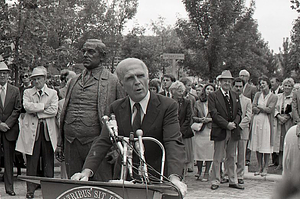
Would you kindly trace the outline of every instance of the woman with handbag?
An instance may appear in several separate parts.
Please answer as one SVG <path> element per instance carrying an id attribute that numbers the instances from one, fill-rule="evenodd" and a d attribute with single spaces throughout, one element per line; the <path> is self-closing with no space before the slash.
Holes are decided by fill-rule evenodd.
<path id="1" fill-rule="evenodd" d="M 208 84 L 204 86 L 201 96 L 199 100 L 197 100 L 194 109 L 193 123 L 192 128 L 195 133 L 193 145 L 194 147 L 194 160 L 197 162 L 198 172 L 195 179 L 200 180 L 205 182 L 209 180 L 209 172 L 212 162 L 213 158 L 214 146 L 214 142 L 210 140 L 211 124 L 212 119 L 208 113 L 208 102 L 207 97 L 210 93 L 215 91 L 215 88 L 213 84 Z M 202 167 L 205 160 L 205 171 L 202 179 Z"/>

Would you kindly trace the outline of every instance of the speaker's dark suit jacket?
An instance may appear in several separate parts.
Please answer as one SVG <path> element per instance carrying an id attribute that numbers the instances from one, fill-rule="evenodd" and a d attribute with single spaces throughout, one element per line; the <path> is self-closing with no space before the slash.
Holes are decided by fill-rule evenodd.
<path id="1" fill-rule="evenodd" d="M 153 137 L 159 140 L 164 146 L 166 150 L 166 163 L 167 171 L 166 175 L 175 174 L 182 176 L 183 172 L 185 157 L 185 151 L 180 130 L 178 119 L 178 107 L 177 102 L 170 98 L 150 92 L 150 98 L 148 104 L 147 110 L 142 122 L 143 137 Z M 117 122 L 119 135 L 129 137 L 131 131 L 133 133 L 131 122 L 131 111 L 129 96 L 119 100 L 118 100 L 111 104 L 110 108 L 110 112 L 115 114 Z M 93 145 L 82 169 L 88 168 L 95 172 L 98 166 L 105 156 L 112 144 L 109 138 L 109 135 L 106 128 L 102 128 L 101 136 L 96 141 Z M 160 172 L 161 154 L 161 150 L 154 142 L 144 142 L 145 148 L 145 156 L 146 162 Z"/>
<path id="2" fill-rule="evenodd" d="M 17 138 L 19 134 L 19 130 L 18 119 L 20 114 L 21 108 L 21 101 L 20 97 L 19 88 L 9 84 L 7 84 L 7 88 L 6 93 L 4 106 L 0 103 L 0 121 L 6 123 L 10 129 L 5 132 L 0 132 L 1 136 L 0 137 L 2 141 L 4 154 L 4 165 L 5 169 L 4 178 L 6 191 L 13 191 L 13 164 L 15 147 Z"/>
<path id="3" fill-rule="evenodd" d="M 229 114 L 228 114 L 225 102 L 224 96 L 221 90 L 220 89 L 208 95 L 208 106 L 209 112 L 212 118 L 212 123 L 211 140 L 217 141 L 221 141 L 225 139 L 226 138 L 226 134 L 227 126 L 229 122 Z M 242 112 L 241 111 L 241 107 L 238 95 L 234 92 L 231 91 L 229 92 L 230 96 L 231 101 L 232 99 L 233 113 L 233 122 L 235 122 L 237 128 L 236 128 L 232 131 L 231 138 L 238 140 L 240 139 L 240 132 L 241 130 L 239 126 L 241 119 Z"/>

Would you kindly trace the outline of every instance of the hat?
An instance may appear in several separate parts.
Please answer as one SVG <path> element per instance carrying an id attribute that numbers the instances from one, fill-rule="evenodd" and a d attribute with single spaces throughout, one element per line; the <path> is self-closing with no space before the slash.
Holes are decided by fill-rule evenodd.
<path id="1" fill-rule="evenodd" d="M 3 62 L 0 62 L 0 71 L 10 71 L 10 70 L 7 65 Z"/>
<path id="2" fill-rule="evenodd" d="M 225 70 L 220 74 L 222 75 L 218 76 L 218 80 L 223 79 L 233 79 L 233 78 L 230 71 L 229 70 Z"/>
<path id="3" fill-rule="evenodd" d="M 42 66 L 37 66 L 39 67 L 34 68 L 32 72 L 32 76 L 31 74 L 30 78 L 37 76 L 45 76 L 46 77 L 47 76 L 47 72 L 46 68 Z"/>

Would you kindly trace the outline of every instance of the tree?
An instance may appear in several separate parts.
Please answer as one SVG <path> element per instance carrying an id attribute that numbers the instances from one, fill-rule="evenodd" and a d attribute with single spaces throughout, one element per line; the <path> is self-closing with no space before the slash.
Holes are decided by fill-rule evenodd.
<path id="1" fill-rule="evenodd" d="M 300 58 L 300 19 L 298 16 L 298 19 L 296 19 L 293 27 L 291 33 L 291 40 L 290 44 L 287 40 L 284 44 L 284 51 L 282 54 L 286 56 L 286 59 L 290 60 L 285 62 L 286 66 L 287 70 L 287 75 L 292 75 L 288 73 L 290 73 L 293 71 L 294 73 L 299 74 L 300 70 L 300 64 L 299 66 Z M 299 78 L 296 78 L 296 80 L 299 80 Z"/>
<path id="2" fill-rule="evenodd" d="M 34 67 L 38 65 L 55 66 L 58 70 L 81 60 L 80 52 L 79 50 L 83 43 L 88 38 L 101 38 L 108 47 L 109 63 L 119 50 L 119 45 L 121 38 L 121 32 L 124 27 L 124 24 L 136 14 L 137 0 L 114 0 L 110 1 L 102 0 L 72 0 L 62 1 L 58 0 L 54 1 L 42 0 L 19 0 L 14 4 L 9 7 L 4 0 L 0 0 L 0 5 L 3 11 L 0 20 L 1 28 L 5 30 L 1 37 L 5 38 L 6 46 L 13 44 L 14 48 L 9 57 L 13 58 L 13 64 L 17 71 L 23 66 L 27 66 Z"/>
<path id="3" fill-rule="evenodd" d="M 235 76 L 241 68 L 245 68 L 251 72 L 254 76 L 259 76 L 263 73 L 268 73 L 266 66 L 268 63 L 267 55 L 271 53 L 267 44 L 262 39 L 257 29 L 257 25 L 252 17 L 255 5 L 251 0 L 251 6 L 246 9 L 244 0 L 226 0 L 222 1 L 212 0 L 183 0 L 189 16 L 189 20 L 178 19 L 177 24 L 177 32 L 186 48 L 190 50 L 192 54 L 186 63 L 200 76 L 211 81 L 225 69 L 230 69 Z"/>
<path id="4" fill-rule="evenodd" d="M 147 28 L 136 25 L 129 34 L 125 36 L 122 45 L 122 57 L 135 57 L 143 60 L 149 69 L 150 78 L 159 77 L 162 70 L 163 74 L 168 68 L 171 65 L 169 61 L 162 58 L 163 53 L 184 53 L 184 50 L 182 46 L 181 41 L 177 35 L 173 27 L 165 24 L 165 19 L 160 17 L 159 16 L 158 20 L 152 22 L 148 28 L 155 34 L 151 36 L 145 35 Z"/>

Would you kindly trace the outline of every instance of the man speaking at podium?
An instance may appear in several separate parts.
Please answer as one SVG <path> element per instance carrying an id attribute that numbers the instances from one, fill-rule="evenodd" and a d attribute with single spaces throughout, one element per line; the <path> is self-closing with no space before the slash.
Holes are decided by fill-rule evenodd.
<path id="1" fill-rule="evenodd" d="M 152 93 L 148 89 L 149 78 L 148 69 L 144 62 L 135 58 L 127 58 L 119 63 L 116 70 L 118 78 L 128 96 L 114 102 L 110 106 L 110 112 L 115 115 L 118 127 L 118 132 L 120 136 L 130 137 L 130 132 L 136 132 L 136 129 L 142 129 L 144 136 L 156 138 L 164 145 L 166 152 L 166 175 L 169 179 L 181 192 L 184 197 L 187 191 L 187 185 L 181 181 L 183 176 L 185 156 L 185 152 L 178 120 L 178 109 L 177 104 L 173 99 L 157 94 Z M 72 176 L 72 180 L 80 180 L 87 181 L 97 169 L 99 165 L 106 155 L 112 144 L 110 139 L 108 129 L 102 128 L 101 134 L 94 143 L 87 157 L 81 173 L 77 173 Z M 145 156 L 146 162 L 158 171 L 160 171 L 161 157 L 161 150 L 155 143 L 145 142 Z M 150 175 L 156 175 L 149 171 Z"/>

